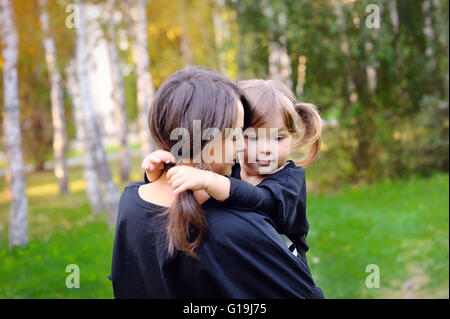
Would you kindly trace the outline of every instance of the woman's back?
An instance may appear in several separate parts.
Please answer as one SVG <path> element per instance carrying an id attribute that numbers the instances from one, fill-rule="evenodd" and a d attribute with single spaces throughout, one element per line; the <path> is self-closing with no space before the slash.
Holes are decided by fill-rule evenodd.
<path id="1" fill-rule="evenodd" d="M 144 182 L 135 182 L 126 187 L 121 198 L 114 245 L 112 268 L 110 278 L 113 283 L 115 298 L 323 298 L 322 292 L 314 283 L 305 259 L 292 255 L 274 228 L 270 218 L 262 213 L 222 206 L 212 198 L 202 205 L 206 215 L 208 227 L 208 237 L 196 251 L 200 261 L 178 251 L 173 257 L 168 255 L 165 243 L 165 228 L 164 219 L 158 216 L 165 208 L 146 201 L 139 196 L 138 189 Z"/>

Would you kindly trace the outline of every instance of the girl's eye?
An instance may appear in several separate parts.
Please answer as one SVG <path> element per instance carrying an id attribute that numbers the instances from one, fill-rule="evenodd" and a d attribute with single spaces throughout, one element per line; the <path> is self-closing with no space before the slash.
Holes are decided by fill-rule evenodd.
<path id="1" fill-rule="evenodd" d="M 286 137 L 284 136 L 278 136 L 276 137 L 277 141 L 280 141 L 284 139 Z"/>

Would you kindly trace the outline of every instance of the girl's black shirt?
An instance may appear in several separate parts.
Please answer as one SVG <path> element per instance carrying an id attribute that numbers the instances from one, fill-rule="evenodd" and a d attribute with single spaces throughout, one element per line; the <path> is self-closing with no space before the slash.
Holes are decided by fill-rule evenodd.
<path id="1" fill-rule="evenodd" d="M 211 198 L 201 205 L 207 216 L 208 236 L 196 252 L 200 259 L 197 260 L 178 250 L 174 255 L 169 257 L 165 243 L 165 217 L 158 216 L 167 208 L 146 201 L 139 196 L 138 188 L 146 182 L 134 182 L 125 187 L 120 200 L 114 245 L 111 272 L 108 278 L 112 281 L 115 298 L 324 298 L 322 291 L 313 281 L 304 253 L 307 249 L 306 243 L 296 235 L 303 233 L 305 238 L 309 224 L 300 225 L 302 218 L 298 218 L 298 213 L 304 214 L 305 203 L 301 197 L 292 198 L 294 191 L 288 187 L 295 165 L 291 160 L 283 169 L 267 178 L 255 187 L 236 177 L 239 169 L 238 163 L 233 168 L 233 173 L 229 177 L 231 182 L 230 197 L 223 201 L 217 201 Z M 299 254 L 295 257 L 278 233 L 291 234 Z M 271 204 L 267 197 L 277 193 L 290 201 L 285 201 L 279 196 L 280 201 Z M 295 214 L 286 214 L 289 209 L 296 209 Z M 236 198 L 241 203 L 243 207 L 236 206 Z M 301 250 L 301 245 L 305 245 L 306 250 Z M 293 184 L 300 185 L 302 181 Z M 304 208 L 298 210 L 299 205 Z"/>

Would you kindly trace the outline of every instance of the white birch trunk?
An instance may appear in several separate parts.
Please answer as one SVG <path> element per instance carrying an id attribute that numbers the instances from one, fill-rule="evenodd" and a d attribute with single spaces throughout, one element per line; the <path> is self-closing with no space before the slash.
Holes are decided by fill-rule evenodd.
<path id="1" fill-rule="evenodd" d="M 3 75 L 4 95 L 4 142 L 6 150 L 8 177 L 8 183 L 12 200 L 11 202 L 9 228 L 9 243 L 8 247 L 11 252 L 13 246 L 25 247 L 28 242 L 28 225 L 27 221 L 28 209 L 28 201 L 26 195 L 26 190 L 24 166 L 21 148 L 20 113 L 20 108 L 18 92 L 18 74 L 17 70 L 18 52 L 18 40 L 17 31 L 13 23 L 13 9 L 10 0 L 0 0 L 0 37 L 2 40 Z"/>
<path id="2" fill-rule="evenodd" d="M 298 97 L 302 96 L 304 91 L 304 86 L 306 79 L 306 66 L 307 58 L 304 56 L 300 56 L 298 60 L 298 76 L 296 89 L 296 93 Z"/>
<path id="3" fill-rule="evenodd" d="M 341 3 L 335 3 L 334 8 L 335 13 L 337 18 L 337 23 L 341 32 L 340 32 L 343 36 L 341 47 L 341 50 L 346 60 L 345 64 L 346 72 L 346 80 L 348 97 L 348 101 L 352 103 L 356 101 L 355 83 L 351 75 L 351 71 L 349 63 L 350 55 L 350 50 L 349 43 L 348 39 L 346 35 L 345 20 L 344 13 L 342 12 Z"/>
<path id="4" fill-rule="evenodd" d="M 366 67 L 366 72 L 367 82 L 368 88 L 370 93 L 374 93 L 377 87 L 377 69 L 376 71 L 377 64 L 371 61 L 372 59 L 373 44 L 370 40 L 365 43 L 365 50 L 368 57 L 367 59 L 368 61 Z"/>
<path id="5" fill-rule="evenodd" d="M 432 26 L 431 5 L 431 1 L 429 0 L 425 0 L 422 4 L 422 10 L 424 17 L 424 25 L 423 30 L 426 40 L 427 47 L 426 50 L 425 54 L 429 57 L 433 55 L 433 49 L 434 31 Z"/>
<path id="6" fill-rule="evenodd" d="M 138 124 L 142 155 L 143 157 L 147 155 L 153 150 L 151 138 L 148 125 L 148 113 L 154 93 L 154 89 L 152 77 L 150 71 L 150 61 L 148 52 L 146 6 L 144 0 L 133 0 L 135 4 L 131 10 L 131 15 L 134 23 L 133 50 L 136 64 L 137 92 L 138 116 Z"/>
<path id="7" fill-rule="evenodd" d="M 366 73 L 368 90 L 371 94 L 375 93 L 377 87 L 378 81 L 378 77 L 377 70 L 380 64 L 376 60 L 373 53 L 374 43 L 371 39 L 368 39 L 365 44 L 365 51 L 367 56 Z M 379 28 L 374 28 L 372 33 L 377 40 L 379 36 Z"/>
<path id="8" fill-rule="evenodd" d="M 178 0 L 177 10 L 178 18 L 182 31 L 181 39 L 180 44 L 180 49 L 182 53 L 185 65 L 185 66 L 189 66 L 194 64 L 194 60 L 189 38 L 188 29 L 188 23 L 186 22 L 185 15 L 187 11 L 185 4 L 185 0 Z"/>
<path id="9" fill-rule="evenodd" d="M 293 89 L 292 84 L 292 71 L 291 62 L 288 54 L 287 45 L 287 38 L 284 33 L 287 25 L 287 16 L 286 12 L 282 12 L 275 14 L 274 10 L 270 3 L 270 0 L 263 0 L 261 3 L 263 12 L 269 23 L 268 38 L 269 42 L 268 46 L 269 52 L 269 78 L 280 81 L 286 85 L 291 89 Z M 274 32 L 277 27 L 280 32 Z"/>
<path id="10" fill-rule="evenodd" d="M 59 183 L 59 190 L 60 194 L 68 193 L 68 173 L 66 157 L 66 147 L 67 143 L 66 132 L 65 114 L 63 102 L 63 96 L 60 72 L 56 60 L 56 53 L 54 41 L 51 35 L 49 24 L 48 4 L 47 0 L 40 0 L 40 18 L 42 29 L 44 36 L 43 42 L 46 54 L 46 59 L 51 86 L 51 110 L 53 126 L 53 138 L 54 160 L 54 171 Z"/>
<path id="11" fill-rule="evenodd" d="M 118 117 L 119 129 L 120 151 L 120 175 L 122 181 L 128 181 L 129 177 L 131 156 L 127 137 L 128 129 L 126 111 L 125 96 L 123 80 L 122 74 L 120 68 L 120 63 L 117 49 L 115 42 L 116 33 L 114 16 L 115 8 L 115 0 L 109 0 L 108 5 L 109 5 L 110 21 L 108 30 L 109 36 L 108 48 L 110 63 L 112 77 L 113 99 L 116 104 L 116 108 Z"/>
<path id="12" fill-rule="evenodd" d="M 77 36 L 77 46 L 76 63 L 77 74 L 80 85 L 80 95 L 82 99 L 83 116 L 83 120 L 86 129 L 85 132 L 87 141 L 91 151 L 94 156 L 96 169 L 103 188 L 108 222 L 110 226 L 114 226 L 117 218 L 119 198 L 119 193 L 113 181 L 104 149 L 102 144 L 99 127 L 96 121 L 92 103 L 87 65 L 86 64 L 88 56 L 86 46 L 85 6 L 83 0 L 76 0 L 79 10 L 79 26 L 76 30 Z"/>
<path id="13" fill-rule="evenodd" d="M 99 178 L 95 166 L 95 162 L 94 155 L 91 151 L 89 144 L 86 138 L 86 130 L 83 119 L 84 117 L 83 113 L 82 100 L 80 94 L 79 82 L 76 74 L 75 61 L 72 61 L 66 70 L 67 88 L 71 96 L 74 109 L 75 125 L 77 133 L 77 136 L 82 142 L 84 157 L 83 167 L 84 165 L 83 173 L 86 185 L 86 194 L 94 215 L 104 211 L 105 207 L 99 185 Z"/>
<path id="14" fill-rule="evenodd" d="M 399 19 L 397 7 L 397 0 L 391 0 L 389 1 L 390 19 L 393 26 L 394 35 L 397 35 L 399 32 Z"/>
<path id="15" fill-rule="evenodd" d="M 213 20 L 215 39 L 216 48 L 218 53 L 218 57 L 219 71 L 224 74 L 227 74 L 227 68 L 226 53 L 224 50 L 224 42 L 225 26 L 224 22 L 222 18 L 222 11 L 225 4 L 225 0 L 215 0 L 213 6 Z"/>

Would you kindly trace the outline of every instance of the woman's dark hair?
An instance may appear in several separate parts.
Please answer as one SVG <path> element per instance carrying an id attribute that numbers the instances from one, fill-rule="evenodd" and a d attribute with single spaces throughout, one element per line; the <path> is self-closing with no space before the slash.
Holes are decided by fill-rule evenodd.
<path id="1" fill-rule="evenodd" d="M 182 128 L 188 132 L 191 138 L 193 134 L 193 120 L 201 120 L 201 132 L 209 128 L 216 128 L 223 134 L 226 128 L 234 128 L 236 122 L 238 100 L 242 102 L 244 109 L 244 130 L 248 125 L 251 117 L 249 103 L 243 92 L 229 79 L 221 74 L 196 67 L 188 67 L 172 74 L 163 82 L 156 93 L 149 111 L 149 126 L 151 134 L 157 148 L 170 151 L 175 144 L 179 142 L 170 138 L 173 131 Z M 171 207 L 160 216 L 167 216 L 166 238 L 169 254 L 173 255 L 175 249 L 181 250 L 194 258 L 198 258 L 194 250 L 201 245 L 207 234 L 207 225 L 204 212 L 193 195 L 193 191 L 189 190 L 179 194 Z M 193 139 L 189 138 L 190 159 L 200 154 L 193 154 Z M 200 152 L 209 141 L 201 139 Z M 177 159 L 180 154 L 173 154 Z"/>

